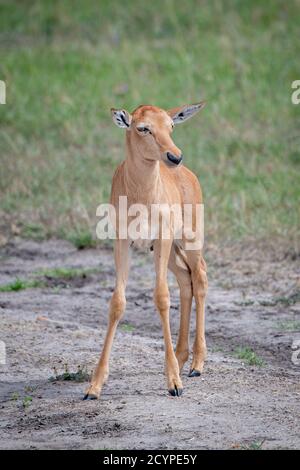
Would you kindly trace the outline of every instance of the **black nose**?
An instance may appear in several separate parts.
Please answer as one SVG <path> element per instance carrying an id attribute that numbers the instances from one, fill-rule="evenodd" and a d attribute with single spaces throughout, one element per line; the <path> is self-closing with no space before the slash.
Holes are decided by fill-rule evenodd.
<path id="1" fill-rule="evenodd" d="M 169 152 L 167 152 L 167 157 L 169 161 L 176 165 L 179 165 L 181 162 L 183 157 L 182 155 L 179 157 L 178 158 L 174 155 Z"/>

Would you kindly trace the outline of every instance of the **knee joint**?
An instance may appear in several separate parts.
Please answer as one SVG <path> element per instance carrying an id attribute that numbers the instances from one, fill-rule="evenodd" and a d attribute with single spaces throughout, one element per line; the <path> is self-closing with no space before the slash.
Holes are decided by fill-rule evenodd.
<path id="1" fill-rule="evenodd" d="M 157 308 L 160 312 L 166 310 L 170 309 L 170 298 L 169 294 L 168 287 L 160 287 L 155 289 L 154 296 L 154 301 Z"/>
<path id="2" fill-rule="evenodd" d="M 200 268 L 197 268 L 193 274 L 193 284 L 194 294 L 198 296 L 204 297 L 206 294 L 208 289 L 208 285 L 207 276 L 205 271 L 199 267 Z"/>
<path id="3" fill-rule="evenodd" d="M 126 305 L 126 300 L 124 295 L 115 292 L 112 297 L 110 305 L 110 316 L 112 320 L 116 321 L 120 320 L 123 315 Z"/>

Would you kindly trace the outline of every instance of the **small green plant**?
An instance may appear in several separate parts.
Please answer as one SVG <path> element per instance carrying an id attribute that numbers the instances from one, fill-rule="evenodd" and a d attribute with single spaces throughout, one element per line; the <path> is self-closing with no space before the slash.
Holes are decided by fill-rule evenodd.
<path id="1" fill-rule="evenodd" d="M 253 365 L 258 366 L 263 366 L 264 362 L 251 348 L 247 347 L 240 347 L 235 350 L 234 354 L 237 358 L 242 360 L 247 364 L 253 366 Z"/>
<path id="2" fill-rule="evenodd" d="M 279 304 L 286 306 L 290 306 L 300 301 L 300 291 L 297 291 L 292 294 L 288 296 L 280 296 L 273 298 L 275 299 L 267 300 L 263 300 L 259 301 L 260 305 L 265 306 L 275 306 Z"/>
<path id="3" fill-rule="evenodd" d="M 263 441 L 254 441 L 247 444 L 242 445 L 240 448 L 243 450 L 261 450 L 263 445 L 265 441 L 265 439 L 261 440 Z"/>
<path id="4" fill-rule="evenodd" d="M 23 280 L 19 278 L 18 278 L 13 281 L 13 282 L 0 286 L 0 292 L 13 292 L 22 290 L 30 288 L 44 287 L 44 283 L 42 281 L 38 280 Z"/>
<path id="5" fill-rule="evenodd" d="M 300 329 L 300 321 L 292 320 L 288 320 L 286 321 L 282 321 L 278 323 L 278 329 L 285 331 L 299 331 Z"/>
<path id="6" fill-rule="evenodd" d="M 238 301 L 234 301 L 235 306 L 236 305 L 243 306 L 250 306 L 254 304 L 254 301 L 249 299 L 249 300 Z"/>
<path id="7" fill-rule="evenodd" d="M 40 271 L 38 271 L 35 275 L 42 276 L 53 279 L 66 279 L 68 280 L 73 279 L 77 277 L 83 277 L 90 273 L 92 273 L 96 271 L 97 270 L 93 268 L 87 269 L 77 268 L 60 267 L 52 269 L 47 269 Z"/>
<path id="8" fill-rule="evenodd" d="M 223 350 L 220 346 L 214 346 L 216 347 L 212 347 L 211 350 L 213 353 L 224 352 L 224 348 Z"/>
<path id="9" fill-rule="evenodd" d="M 11 396 L 11 400 L 14 401 L 18 400 L 19 396 L 19 393 L 17 392 L 13 392 Z"/>
<path id="10" fill-rule="evenodd" d="M 79 365 L 77 371 L 75 372 L 70 372 L 68 366 L 68 364 L 64 364 L 64 372 L 60 374 L 58 372 L 56 368 L 55 367 L 53 368 L 54 372 L 54 376 L 49 377 L 49 381 L 53 382 L 60 381 L 68 381 L 81 382 L 85 382 L 90 380 L 90 375 L 87 370 L 87 368 L 88 367 Z"/>
<path id="11" fill-rule="evenodd" d="M 37 388 L 37 386 L 33 386 L 29 385 L 27 387 L 26 385 L 24 389 L 26 393 L 30 393 L 34 392 Z"/>
<path id="12" fill-rule="evenodd" d="M 56 294 L 60 293 L 61 289 L 61 288 L 60 286 L 56 286 L 51 289 L 52 293 Z"/>
<path id="13" fill-rule="evenodd" d="M 298 302 L 300 302 L 300 291 L 297 291 L 292 294 L 288 296 L 282 296 L 277 298 L 276 300 L 280 303 L 287 306 L 293 305 Z"/>
<path id="14" fill-rule="evenodd" d="M 81 249 L 95 247 L 96 243 L 92 236 L 91 232 L 87 231 L 74 231 L 76 232 L 71 232 L 67 237 L 67 238 L 77 249 Z"/>
<path id="15" fill-rule="evenodd" d="M 22 404 L 24 409 L 28 408 L 32 402 L 32 397 L 28 395 L 24 397 L 23 400 Z"/>
<path id="16" fill-rule="evenodd" d="M 30 222 L 23 226 L 23 227 L 21 232 L 23 237 L 36 240 L 43 240 L 45 237 L 45 228 L 42 224 L 30 223 Z"/>
<path id="17" fill-rule="evenodd" d="M 130 332 L 134 330 L 136 328 L 133 325 L 126 323 L 122 324 L 121 323 L 120 328 L 124 331 Z"/>

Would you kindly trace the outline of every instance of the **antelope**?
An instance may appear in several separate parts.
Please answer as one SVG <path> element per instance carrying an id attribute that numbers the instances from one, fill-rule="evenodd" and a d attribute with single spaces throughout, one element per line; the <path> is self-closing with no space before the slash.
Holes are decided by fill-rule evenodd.
<path id="1" fill-rule="evenodd" d="M 174 125 L 182 123 L 193 116 L 204 107 L 205 101 L 196 104 L 177 107 L 167 111 L 156 106 L 142 105 L 135 109 L 131 114 L 124 109 L 111 109 L 113 122 L 120 128 L 126 129 L 126 158 L 117 168 L 113 177 L 110 203 L 118 210 L 119 196 L 126 196 L 129 204 L 140 203 L 148 207 L 152 204 L 193 204 L 202 204 L 202 191 L 197 177 L 182 164 L 183 154 L 173 141 L 171 135 Z M 195 300 L 196 320 L 196 329 L 193 347 L 193 356 L 189 373 L 189 377 L 201 376 L 206 356 L 205 325 L 204 317 L 207 288 L 206 264 L 202 254 L 202 247 L 190 250 L 185 249 L 185 237 L 179 245 L 172 236 L 164 240 L 159 224 L 157 238 L 146 240 L 153 251 L 156 277 L 154 293 L 154 301 L 160 317 L 165 346 L 165 372 L 169 394 L 175 397 L 181 396 L 183 389 L 180 373 L 189 356 L 189 339 L 190 315 L 193 296 Z M 132 240 L 120 238 L 117 230 L 114 245 L 114 256 L 116 272 L 116 281 L 114 291 L 110 302 L 108 326 L 101 355 L 85 395 L 83 399 L 98 399 L 109 374 L 109 358 L 117 326 L 124 313 L 126 302 L 125 292 L 129 269 L 129 250 Z M 169 320 L 170 298 L 167 277 L 168 268 L 175 275 L 180 289 L 180 326 L 175 353 L 173 347 Z M 171 219 L 171 224 L 176 223 Z"/>

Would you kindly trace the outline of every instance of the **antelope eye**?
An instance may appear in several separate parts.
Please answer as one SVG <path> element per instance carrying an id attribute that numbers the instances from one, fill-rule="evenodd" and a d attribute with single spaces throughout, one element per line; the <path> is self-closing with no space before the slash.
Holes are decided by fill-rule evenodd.
<path id="1" fill-rule="evenodd" d="M 141 133 L 148 134 L 146 133 L 152 134 L 149 128 L 145 126 L 140 126 L 142 127 L 137 127 L 137 130 Z"/>

